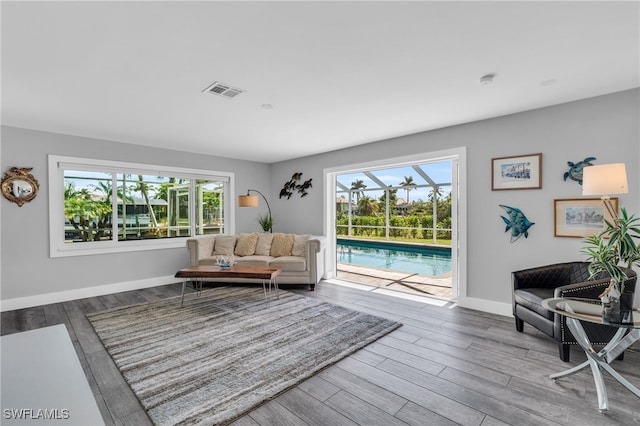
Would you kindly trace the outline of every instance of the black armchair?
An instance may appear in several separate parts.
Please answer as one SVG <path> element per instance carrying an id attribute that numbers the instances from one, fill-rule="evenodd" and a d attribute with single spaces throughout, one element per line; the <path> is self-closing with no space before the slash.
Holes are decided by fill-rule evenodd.
<path id="1" fill-rule="evenodd" d="M 565 317 L 546 310 L 541 304 L 544 299 L 554 297 L 567 297 L 589 299 L 599 302 L 598 297 L 609 284 L 610 280 L 608 274 L 604 273 L 595 279 L 589 280 L 588 262 L 568 262 L 517 271 L 512 273 L 513 291 L 513 311 L 517 331 L 523 332 L 524 321 L 556 340 L 559 346 L 559 355 L 562 361 L 568 362 L 570 357 L 570 346 L 577 343 L 565 323 Z M 606 345 L 615 333 L 618 328 L 596 324 L 583 323 L 584 328 L 591 342 L 595 345 Z M 625 293 L 634 293 L 637 277 L 636 272 L 631 269 L 624 268 L 627 278 L 624 287 Z"/>

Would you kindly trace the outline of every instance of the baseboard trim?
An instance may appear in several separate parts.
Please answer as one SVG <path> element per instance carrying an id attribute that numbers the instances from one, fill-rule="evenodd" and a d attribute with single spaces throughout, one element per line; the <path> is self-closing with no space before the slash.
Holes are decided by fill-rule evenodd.
<path id="1" fill-rule="evenodd" d="M 512 317 L 513 313 L 512 305 L 509 303 L 498 302 L 489 300 L 471 297 L 458 297 L 457 304 L 461 307 L 472 309 L 489 313 L 505 316 Z"/>
<path id="2" fill-rule="evenodd" d="M 139 280 L 116 283 L 65 291 L 3 300 L 0 300 L 0 312 L 26 308 L 37 306 L 63 302 L 79 299 L 99 296 L 127 291 L 140 289 L 175 283 L 179 281 L 173 276 L 163 276 Z"/>

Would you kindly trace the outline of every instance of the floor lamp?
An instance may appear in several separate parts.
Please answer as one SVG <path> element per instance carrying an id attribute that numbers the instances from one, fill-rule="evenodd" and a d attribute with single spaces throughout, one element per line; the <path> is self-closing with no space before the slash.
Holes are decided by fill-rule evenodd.
<path id="1" fill-rule="evenodd" d="M 610 195 L 628 193 L 627 178 L 626 171 L 624 163 L 615 163 L 611 164 L 607 164 L 590 166 L 583 169 L 582 195 L 595 195 L 600 196 L 612 220 L 615 221 L 618 216 L 614 210 L 610 199 Z"/>
<path id="2" fill-rule="evenodd" d="M 272 219 L 270 206 L 266 198 L 260 191 L 253 189 L 248 189 L 246 195 L 240 195 L 238 198 L 238 203 L 239 207 L 259 207 L 259 199 L 257 195 L 250 195 L 250 192 L 255 192 L 259 194 L 264 200 L 267 206 L 269 218 Z M 269 232 L 273 233 L 272 232 L 272 226 L 270 226 Z"/>

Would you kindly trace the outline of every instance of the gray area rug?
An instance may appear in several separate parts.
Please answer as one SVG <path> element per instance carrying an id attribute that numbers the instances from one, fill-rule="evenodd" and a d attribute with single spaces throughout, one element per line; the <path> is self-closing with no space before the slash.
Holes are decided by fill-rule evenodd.
<path id="1" fill-rule="evenodd" d="M 205 291 L 198 297 L 194 294 L 188 295 L 183 308 L 179 307 L 179 297 L 149 303 L 113 309 L 87 315 L 97 334 L 155 425 L 203 425 L 226 424 L 341 359 L 399 327 L 399 323 L 280 290 L 280 299 L 266 303 L 262 289 L 257 287 L 221 287 Z"/>

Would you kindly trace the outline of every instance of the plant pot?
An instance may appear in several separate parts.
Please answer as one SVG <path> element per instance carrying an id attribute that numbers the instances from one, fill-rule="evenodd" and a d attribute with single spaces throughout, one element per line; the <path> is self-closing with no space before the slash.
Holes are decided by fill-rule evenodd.
<path id="1" fill-rule="evenodd" d="M 608 302 L 602 304 L 603 309 L 602 312 L 603 320 L 607 322 L 618 324 L 631 323 L 632 321 L 632 313 L 634 293 L 622 293 L 618 299 L 613 299 Z"/>
<path id="2" fill-rule="evenodd" d="M 621 323 L 633 323 L 633 313 L 634 293 L 626 293 L 622 292 L 620 300 L 620 307 Z"/>

